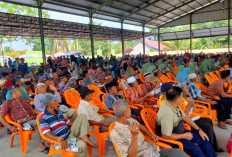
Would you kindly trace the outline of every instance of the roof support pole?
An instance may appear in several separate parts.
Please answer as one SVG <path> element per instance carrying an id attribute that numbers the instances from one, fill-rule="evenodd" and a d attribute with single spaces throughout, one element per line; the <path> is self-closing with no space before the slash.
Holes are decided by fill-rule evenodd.
<path id="1" fill-rule="evenodd" d="M 158 27 L 158 44 L 159 56 L 161 52 L 160 47 L 160 27 Z"/>
<path id="2" fill-rule="evenodd" d="M 146 25 L 142 24 L 142 28 L 143 30 L 142 34 L 143 40 L 143 54 L 145 57 L 145 26 Z"/>
<path id="3" fill-rule="evenodd" d="M 231 36 L 231 32 L 230 25 L 230 21 L 231 17 L 230 16 L 231 4 L 231 0 L 228 0 L 228 52 L 230 52 Z"/>
<path id="4" fill-rule="evenodd" d="M 190 14 L 190 52 L 192 55 L 192 14 Z"/>
<path id="5" fill-rule="evenodd" d="M 1 50 L 3 58 L 3 65 L 4 63 L 4 52 L 3 39 L 4 35 L 2 38 L 1 36 Z"/>
<path id="6" fill-rule="evenodd" d="M 91 44 L 91 48 L 92 58 L 94 61 L 94 45 L 93 32 L 93 25 L 92 14 L 90 14 L 89 21 L 90 19 L 90 24 L 89 22 L 90 28 L 90 34 Z"/>
<path id="7" fill-rule="evenodd" d="M 124 57 L 124 32 L 123 25 L 123 21 L 121 21 L 121 36 L 122 50 L 122 57 Z"/>
<path id="8" fill-rule="evenodd" d="M 43 25 L 42 12 L 41 5 L 38 5 L 39 20 L 40 28 L 40 32 L 41 44 L 42 54 L 44 66 L 46 63 L 46 56 L 45 47 L 44 36 Z"/>

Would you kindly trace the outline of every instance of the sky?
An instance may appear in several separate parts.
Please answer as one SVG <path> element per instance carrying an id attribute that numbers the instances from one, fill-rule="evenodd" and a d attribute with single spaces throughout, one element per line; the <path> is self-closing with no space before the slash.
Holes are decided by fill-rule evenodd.
<path id="1" fill-rule="evenodd" d="M 48 11 L 47 9 L 48 14 L 49 14 L 51 19 L 67 21 L 81 23 L 88 24 L 89 22 L 89 18 L 87 17 L 80 16 L 63 13 L 61 13 L 53 11 Z M 28 51 L 30 48 L 30 46 L 28 45 L 26 45 L 26 43 L 22 41 L 13 41 L 12 43 L 11 41 L 12 49 L 19 51 L 27 49 Z M 93 21 L 99 23 L 101 23 L 101 26 L 104 26 L 117 28 L 121 28 L 121 24 L 120 23 L 103 20 L 98 19 L 94 18 L 93 17 Z M 128 25 L 129 24 L 125 24 L 123 25 L 124 29 L 134 30 L 137 31 L 142 31 L 142 27 L 138 26 Z M 4 46 L 10 46 L 10 44 L 11 43 L 8 42 L 4 43 Z M 145 32 L 149 32 L 149 28 L 145 28 Z"/>

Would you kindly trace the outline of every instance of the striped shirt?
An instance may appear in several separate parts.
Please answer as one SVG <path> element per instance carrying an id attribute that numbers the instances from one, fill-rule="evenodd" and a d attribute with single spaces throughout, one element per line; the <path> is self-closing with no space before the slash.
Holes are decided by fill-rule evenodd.
<path id="1" fill-rule="evenodd" d="M 57 116 L 54 115 L 47 111 L 47 109 L 46 108 L 44 112 L 40 114 L 39 119 L 40 126 L 43 134 L 47 134 L 45 133 L 50 132 L 56 135 L 65 139 L 67 138 L 70 133 L 70 131 L 67 125 L 70 121 L 70 120 L 64 117 L 60 111 L 55 109 L 55 111 L 57 114 Z"/>
<path id="2" fill-rule="evenodd" d="M 207 92 L 214 95 L 222 97 L 232 97 L 232 95 L 225 92 L 224 87 L 224 81 L 221 79 L 215 81 L 208 87 Z"/>

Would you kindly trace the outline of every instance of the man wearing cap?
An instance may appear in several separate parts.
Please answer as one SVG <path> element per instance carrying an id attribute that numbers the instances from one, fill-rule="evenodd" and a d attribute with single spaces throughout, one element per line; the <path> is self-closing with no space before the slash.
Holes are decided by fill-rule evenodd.
<path id="1" fill-rule="evenodd" d="M 46 108 L 44 112 L 39 115 L 39 121 L 41 128 L 43 134 L 50 139 L 58 141 L 61 146 L 61 149 L 65 150 L 69 147 L 69 143 L 67 141 L 71 139 L 76 138 L 77 142 L 76 143 L 76 147 L 80 149 L 80 152 L 77 154 L 81 157 L 87 157 L 88 155 L 88 151 L 87 144 L 93 147 L 95 146 L 91 141 L 88 136 L 89 136 L 89 124 L 87 119 L 85 115 L 83 114 L 79 114 L 79 115 L 74 121 L 70 120 L 66 117 L 64 117 L 62 113 L 58 110 L 56 109 L 58 104 L 58 103 L 56 99 L 53 95 L 47 95 L 43 100 L 43 104 L 44 104 Z M 79 135 L 81 139 L 78 139 Z M 68 128 L 71 127 L 71 129 Z"/>
<path id="2" fill-rule="evenodd" d="M 86 115 L 87 117 L 87 118 L 91 124 L 98 125 L 100 126 L 100 132 L 104 132 L 108 131 L 108 127 L 111 126 L 109 125 L 115 121 L 116 117 L 109 117 L 105 118 L 101 115 L 98 113 L 111 113 L 107 111 L 99 108 L 96 106 L 95 106 L 90 102 L 92 98 L 92 93 L 94 93 L 94 90 L 91 90 L 87 87 L 82 87 L 78 90 L 82 99 L 81 100 L 78 109 L 78 113 L 80 114 L 82 113 Z"/>
<path id="3" fill-rule="evenodd" d="M 35 118 L 39 111 L 33 109 L 29 102 L 26 100 L 28 99 L 22 98 L 23 93 L 17 84 L 16 86 L 12 86 L 12 88 L 10 91 L 11 95 L 12 95 L 11 99 L 8 100 L 4 102 L 1 108 L 0 115 L 0 119 L 1 123 L 9 129 L 12 133 L 18 132 L 17 127 L 9 124 L 10 123 L 7 123 L 5 119 L 5 115 L 8 114 L 12 117 L 13 121 L 14 121 L 21 124 L 26 123 L 30 124 L 32 128 L 37 129 L 36 121 Z M 42 141 L 42 139 L 39 134 L 38 129 L 36 132 L 39 137 L 40 142 L 41 142 L 39 146 L 39 150 L 44 153 L 47 154 L 49 150 L 44 144 Z"/>
<path id="4" fill-rule="evenodd" d="M 46 92 L 46 88 L 45 84 L 41 83 L 37 86 L 38 91 L 38 95 L 35 96 L 34 101 L 35 109 L 37 109 L 39 111 L 44 112 L 45 108 L 45 104 L 44 106 L 43 101 L 48 95 L 53 95 L 53 97 L 58 101 L 56 102 L 61 103 L 61 98 L 59 93 L 55 87 L 54 85 L 50 85 L 49 87 L 52 91 L 53 89 L 53 93 L 48 93 Z M 67 111 L 63 111 L 61 110 L 64 116 L 69 118 L 71 120 L 75 120 L 77 116 L 76 110 L 75 109 L 67 108 L 68 109 Z M 64 105 L 60 106 L 63 107 L 63 106 Z"/>
<path id="5" fill-rule="evenodd" d="M 195 85 L 200 81 L 195 73 L 192 73 L 188 75 L 188 79 L 191 81 L 188 84 L 188 89 L 189 93 L 194 100 L 203 101 L 211 104 L 211 108 L 215 110 L 217 110 L 218 126 L 221 128 L 225 129 L 227 128 L 225 124 L 226 121 L 229 121 L 230 114 L 229 110 L 231 109 L 226 107 L 230 106 L 227 102 L 216 98 L 217 97 L 213 96 L 214 99 L 209 99 L 202 95 L 202 93 L 207 95 L 211 95 L 208 92 L 202 91 Z M 227 116 L 229 119 L 226 119 Z"/>
<path id="6" fill-rule="evenodd" d="M 138 83 L 134 76 L 132 76 L 128 78 L 127 81 L 130 87 L 129 89 L 128 87 L 127 93 L 127 97 L 130 102 L 133 103 L 144 105 L 145 105 L 146 109 L 147 108 L 153 109 L 153 106 L 152 105 L 148 105 L 146 101 L 147 98 L 153 96 L 149 93 L 144 96 L 142 96 L 141 90 L 139 88 Z"/>
<path id="7" fill-rule="evenodd" d="M 142 96 L 144 96 L 149 93 L 149 92 L 154 91 L 160 87 L 160 85 L 158 84 L 155 86 L 152 82 L 152 76 L 150 72 L 146 72 L 144 75 L 145 82 L 143 83 L 141 87 L 142 91 Z M 153 95 L 154 97 L 158 97 L 158 96 L 155 92 Z"/>
<path id="8" fill-rule="evenodd" d="M 61 93 L 64 94 L 65 90 L 70 89 L 71 82 L 69 81 L 66 75 L 62 75 L 61 77 L 60 75 L 60 80 L 61 80 L 59 84 L 58 83 L 58 88 Z"/>

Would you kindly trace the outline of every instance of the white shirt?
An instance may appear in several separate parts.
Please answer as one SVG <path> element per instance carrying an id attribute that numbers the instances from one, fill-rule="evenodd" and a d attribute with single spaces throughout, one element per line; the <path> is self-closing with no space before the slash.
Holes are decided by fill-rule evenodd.
<path id="1" fill-rule="evenodd" d="M 93 120 L 99 122 L 103 120 L 105 118 L 99 114 L 98 113 L 99 108 L 95 106 L 89 102 L 82 100 L 81 99 L 78 109 L 78 113 L 80 114 L 82 113 L 86 115 L 88 120 Z"/>

